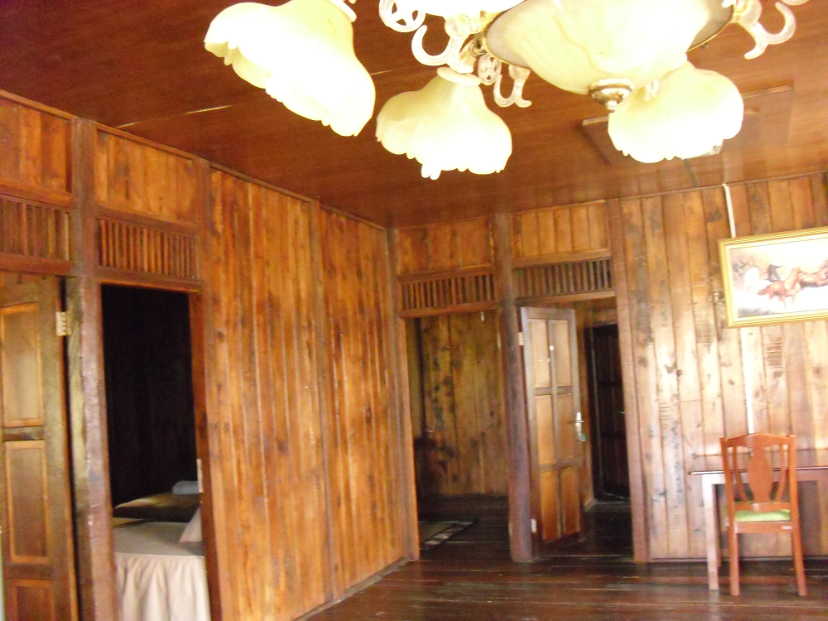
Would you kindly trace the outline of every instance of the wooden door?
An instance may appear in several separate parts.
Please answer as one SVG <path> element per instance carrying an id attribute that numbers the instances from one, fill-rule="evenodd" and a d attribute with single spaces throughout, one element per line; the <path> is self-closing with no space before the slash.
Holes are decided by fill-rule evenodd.
<path id="1" fill-rule="evenodd" d="M 580 497 L 582 464 L 582 415 L 580 411 L 579 380 L 574 310 L 566 309 L 523 308 L 521 312 L 521 325 L 524 347 L 524 361 L 531 457 L 533 532 L 542 542 L 549 542 L 581 532 L 582 510 Z"/>
<path id="2" fill-rule="evenodd" d="M 620 360 L 618 328 L 616 324 L 592 327 L 589 332 L 590 376 L 592 392 L 592 430 L 593 466 L 595 493 L 597 497 L 629 498 L 629 484 L 627 456 L 625 418 Z"/>
<path id="3" fill-rule="evenodd" d="M 25 282 L 0 286 L 0 420 L 2 424 L 2 441 L 0 445 L 0 479 L 2 487 L 2 534 L 6 621 L 72 621 L 77 619 L 69 473 L 68 441 L 64 400 L 63 343 L 56 331 L 59 289 L 55 277 L 33 278 Z"/>

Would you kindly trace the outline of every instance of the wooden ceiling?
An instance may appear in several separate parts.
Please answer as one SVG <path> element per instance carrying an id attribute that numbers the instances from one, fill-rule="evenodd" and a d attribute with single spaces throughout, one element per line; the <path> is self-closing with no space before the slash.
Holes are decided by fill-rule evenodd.
<path id="1" fill-rule="evenodd" d="M 497 109 L 512 130 L 514 151 L 505 172 L 488 176 L 451 172 L 434 181 L 421 179 L 417 163 L 385 151 L 375 139 L 373 119 L 358 138 L 341 138 L 319 124 L 294 116 L 263 92 L 249 85 L 202 48 L 202 40 L 210 20 L 230 1 L 218 0 L 5 0 L 0 3 L 0 88 L 73 113 L 182 149 L 385 225 L 405 225 L 612 197 L 642 194 L 828 169 L 828 13 L 820 0 L 794 8 L 799 26 L 794 39 L 749 62 L 741 57 L 753 44 L 743 31 L 732 27 L 706 47 L 690 54 L 698 67 L 717 70 L 732 78 L 744 94 L 780 87 L 793 87 L 784 104 L 760 95 L 748 104 L 749 128 L 714 157 L 649 165 L 603 155 L 580 125 L 583 120 L 603 115 L 603 109 L 587 98 L 561 91 L 532 76 L 525 93 L 535 104 L 528 109 Z M 397 92 L 420 88 L 434 72 L 411 57 L 408 35 L 397 34 L 380 24 L 375 0 L 361 0 L 356 7 L 355 42 L 358 56 L 373 75 L 377 89 L 377 109 Z M 777 28 L 780 20 L 768 1 L 767 28 Z M 442 38 L 434 36 L 434 47 L 442 45 Z"/>

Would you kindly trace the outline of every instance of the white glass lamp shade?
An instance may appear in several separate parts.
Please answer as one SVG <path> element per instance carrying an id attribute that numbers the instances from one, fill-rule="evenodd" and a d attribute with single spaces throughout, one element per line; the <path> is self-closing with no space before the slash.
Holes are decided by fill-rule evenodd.
<path id="1" fill-rule="evenodd" d="M 205 48 L 231 65 L 240 77 L 265 91 L 296 114 L 323 123 L 337 133 L 346 136 L 358 134 L 373 114 L 375 95 L 373 80 L 354 54 L 352 22 L 355 18 L 354 12 L 339 0 L 292 0 L 276 7 L 252 2 L 243 2 L 225 9 L 214 18 L 205 37 Z"/>
<path id="2" fill-rule="evenodd" d="M 633 89 L 642 87 L 686 62 L 686 51 L 711 17 L 712 10 L 710 0 L 527 0 L 497 18 L 486 32 L 486 44 L 493 55 L 511 63 L 529 68 L 543 79 L 562 89 L 585 95 L 595 83 L 610 80 L 625 80 Z"/>
<path id="3" fill-rule="evenodd" d="M 422 176 L 436 180 L 442 171 L 454 170 L 469 171 L 478 174 L 489 174 L 503 170 L 512 150 L 511 134 L 504 121 L 487 107 L 477 77 L 460 74 L 446 67 L 441 67 L 434 78 L 422 89 L 399 94 L 391 98 L 383 107 L 377 117 L 377 138 L 388 151 L 395 154 L 404 154 L 422 164 Z"/>
<path id="4" fill-rule="evenodd" d="M 609 115 L 608 131 L 614 145 L 617 149 L 641 162 L 652 163 L 676 157 L 685 159 L 705 155 L 721 145 L 723 141 L 736 135 L 741 128 L 744 111 L 743 100 L 735 84 L 726 77 L 716 72 L 697 69 L 689 62 L 662 78 L 656 96 L 651 96 L 645 88 L 635 91 Z"/>

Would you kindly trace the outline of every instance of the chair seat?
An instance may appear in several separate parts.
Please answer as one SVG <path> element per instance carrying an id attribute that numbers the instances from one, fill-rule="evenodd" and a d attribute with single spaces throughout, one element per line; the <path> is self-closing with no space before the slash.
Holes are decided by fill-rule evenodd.
<path id="1" fill-rule="evenodd" d="M 766 522 L 791 521 L 791 511 L 786 509 L 782 510 L 770 511 L 760 512 L 762 511 L 740 510 L 736 511 L 734 517 L 736 522 Z"/>

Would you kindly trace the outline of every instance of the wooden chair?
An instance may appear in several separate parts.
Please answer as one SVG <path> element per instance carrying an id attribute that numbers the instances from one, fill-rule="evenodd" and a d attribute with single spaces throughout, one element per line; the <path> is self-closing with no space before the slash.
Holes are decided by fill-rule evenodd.
<path id="1" fill-rule="evenodd" d="M 756 433 L 730 438 L 721 438 L 727 509 L 728 550 L 730 565 L 730 593 L 735 596 L 740 595 L 738 535 L 744 533 L 774 533 L 787 532 L 791 534 L 794 565 L 798 595 L 803 596 L 807 595 L 803 559 L 797 490 L 795 436 L 787 436 Z"/>

